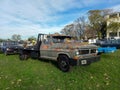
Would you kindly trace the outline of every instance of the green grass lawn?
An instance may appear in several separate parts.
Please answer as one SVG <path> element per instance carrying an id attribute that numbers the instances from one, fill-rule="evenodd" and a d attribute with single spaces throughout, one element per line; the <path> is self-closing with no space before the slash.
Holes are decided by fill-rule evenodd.
<path id="1" fill-rule="evenodd" d="M 45 61 L 36 60 L 30 59 L 26 61 L 20 61 L 18 57 L 18 55 L 12 55 L 6 56 L 2 54 L 0 54 L 0 90 L 120 90 L 120 50 L 114 53 L 106 54 L 102 54 L 101 57 L 101 61 L 94 63 L 89 66 L 76 66 L 72 68 L 70 72 L 66 73 L 63 72 L 58 69 L 55 64 L 57 64 L 55 62 Z"/>

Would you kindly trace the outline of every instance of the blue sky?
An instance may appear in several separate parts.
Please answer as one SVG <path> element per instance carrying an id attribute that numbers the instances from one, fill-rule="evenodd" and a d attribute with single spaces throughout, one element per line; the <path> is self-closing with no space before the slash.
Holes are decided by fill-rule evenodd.
<path id="1" fill-rule="evenodd" d="M 89 10 L 101 9 L 112 8 L 117 11 L 120 11 L 120 0 L 0 0 L 0 38 L 6 39 L 9 38 L 14 34 L 20 34 L 23 39 L 28 38 L 28 37 L 37 35 L 39 33 L 44 33 L 48 34 L 49 33 L 60 32 L 64 27 L 66 25 L 73 22 L 75 19 L 86 14 Z"/>

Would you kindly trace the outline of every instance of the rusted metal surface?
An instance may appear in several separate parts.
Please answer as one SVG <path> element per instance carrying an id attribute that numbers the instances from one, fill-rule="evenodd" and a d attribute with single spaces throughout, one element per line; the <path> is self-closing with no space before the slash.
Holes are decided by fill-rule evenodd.
<path id="1" fill-rule="evenodd" d="M 82 64 L 83 65 L 92 63 L 92 62 L 100 60 L 99 55 L 97 53 L 97 46 L 93 45 L 88 45 L 88 43 L 84 42 L 77 41 L 73 39 L 72 38 L 71 36 L 61 35 L 55 35 L 38 34 L 38 37 L 36 45 L 28 47 L 21 49 L 20 54 L 20 59 L 22 60 L 26 59 L 26 55 L 29 56 L 33 57 L 34 58 L 41 58 L 55 60 L 59 63 L 60 70 L 61 68 L 64 72 L 64 69 L 67 68 L 63 66 L 65 66 L 69 67 L 69 64 L 74 65 L 78 65 Z M 69 69 L 68 67 L 67 69 Z"/>
<path id="2" fill-rule="evenodd" d="M 54 58 L 56 60 L 59 54 L 64 54 L 68 56 L 70 58 L 74 58 L 76 56 L 76 52 L 77 52 L 81 49 L 85 49 L 90 50 L 88 49 L 93 49 L 97 50 L 97 46 L 93 45 L 88 45 L 88 43 L 82 43 L 71 39 L 71 37 L 62 35 L 57 36 L 57 35 L 54 36 L 53 34 L 52 36 L 47 39 L 49 40 L 43 40 L 41 45 L 40 48 L 41 57 Z M 95 56 L 94 55 L 89 53 L 89 54 L 86 55 L 87 57 L 91 56 Z M 97 54 L 95 51 L 95 55 Z M 84 55 L 82 56 L 83 58 L 84 56 Z M 67 37 L 67 41 L 66 39 Z M 79 57 L 81 57 L 80 55 Z"/>

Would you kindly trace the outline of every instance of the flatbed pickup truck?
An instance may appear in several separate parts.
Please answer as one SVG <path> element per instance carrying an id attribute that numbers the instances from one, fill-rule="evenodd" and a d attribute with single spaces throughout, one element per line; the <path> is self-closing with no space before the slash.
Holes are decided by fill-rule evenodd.
<path id="1" fill-rule="evenodd" d="M 73 40 L 71 36 L 63 35 L 54 35 L 56 34 L 52 35 L 40 34 L 38 36 L 37 42 L 35 46 L 31 46 L 20 49 L 20 53 L 19 56 L 20 60 L 25 60 L 31 57 L 32 58 L 42 58 L 46 59 L 55 60 L 57 62 L 60 69 L 61 70 L 64 72 L 65 72 L 69 71 L 71 66 L 78 65 L 89 65 L 93 62 L 101 60 L 100 59 L 100 55 L 98 55 L 97 47 L 98 48 L 96 45 L 90 45 Z"/>

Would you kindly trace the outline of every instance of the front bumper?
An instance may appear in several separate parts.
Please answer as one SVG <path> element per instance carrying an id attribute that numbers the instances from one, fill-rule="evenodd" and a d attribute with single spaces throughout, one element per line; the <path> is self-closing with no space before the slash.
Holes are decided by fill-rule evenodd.
<path id="1" fill-rule="evenodd" d="M 89 57 L 85 58 L 84 58 L 77 60 L 71 59 L 70 62 L 71 65 L 88 65 L 94 62 L 96 62 L 100 60 L 100 55 L 96 55 L 98 56 L 91 57 L 87 58 Z"/>
<path id="2" fill-rule="evenodd" d="M 6 50 L 7 54 L 17 54 L 18 52 L 18 50 L 16 49 L 8 49 L 10 50 Z"/>

